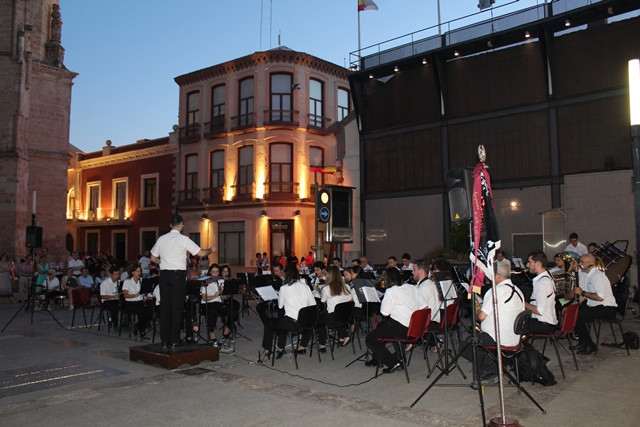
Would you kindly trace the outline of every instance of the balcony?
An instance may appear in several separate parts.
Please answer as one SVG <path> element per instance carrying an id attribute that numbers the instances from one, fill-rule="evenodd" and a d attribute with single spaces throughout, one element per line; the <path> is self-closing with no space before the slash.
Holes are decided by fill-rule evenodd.
<path id="1" fill-rule="evenodd" d="M 243 201 L 251 201 L 253 197 L 255 184 L 251 183 L 252 184 L 233 185 L 235 186 L 231 187 L 235 189 L 235 195 L 233 200 L 242 202 Z"/>
<path id="2" fill-rule="evenodd" d="M 73 211 L 72 218 L 67 218 L 68 221 L 84 226 L 100 227 L 107 226 L 127 226 L 132 224 L 132 220 L 128 217 L 125 208 L 120 208 L 118 209 L 108 210 L 104 209 L 92 210 L 87 211 L 86 213 L 80 210 Z"/>
<path id="3" fill-rule="evenodd" d="M 179 141 L 182 143 L 194 142 L 199 140 L 201 135 L 201 127 L 200 123 L 193 123 L 179 129 Z"/>
<path id="4" fill-rule="evenodd" d="M 265 198 L 267 200 L 297 200 L 299 192 L 298 191 L 298 182 L 265 182 L 265 191 L 266 189 Z"/>
<path id="5" fill-rule="evenodd" d="M 298 120 L 299 112 L 296 110 L 264 110 L 264 126 L 282 126 L 299 127 L 299 118 Z"/>
<path id="6" fill-rule="evenodd" d="M 224 115 L 220 116 L 212 117 L 212 121 L 204 123 L 204 137 L 211 139 L 218 137 L 226 133 L 226 120 Z"/>
<path id="7" fill-rule="evenodd" d="M 207 188 L 202 190 L 203 192 L 203 202 L 207 204 L 223 204 L 224 202 L 223 198 L 224 192 L 224 186 L 219 187 Z"/>
<path id="8" fill-rule="evenodd" d="M 254 113 L 247 113 L 249 114 L 244 114 L 237 116 L 231 117 L 231 131 L 255 128 L 256 124 L 256 119 Z"/>
<path id="9" fill-rule="evenodd" d="M 328 134 L 329 132 L 328 128 L 331 122 L 330 118 L 320 116 L 313 114 L 308 114 L 308 124 L 307 129 L 311 131 L 315 131 L 321 134 Z"/>
<path id="10" fill-rule="evenodd" d="M 179 190 L 179 201 L 181 205 L 186 206 L 194 206 L 200 204 L 201 200 L 200 199 L 200 189 L 191 189 L 187 190 Z"/>

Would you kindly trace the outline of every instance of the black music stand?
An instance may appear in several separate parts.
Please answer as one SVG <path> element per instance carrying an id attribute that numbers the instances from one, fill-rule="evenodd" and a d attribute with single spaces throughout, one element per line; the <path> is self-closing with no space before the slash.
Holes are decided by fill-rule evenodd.
<path id="1" fill-rule="evenodd" d="M 433 272 L 436 286 L 442 294 L 441 297 L 440 322 L 444 322 L 444 351 L 440 353 L 438 358 L 428 374 L 426 378 L 430 378 L 436 368 L 444 371 L 447 376 L 454 367 L 458 369 L 463 378 L 466 379 L 466 376 L 457 362 L 451 365 L 450 371 L 445 370 L 439 366 L 440 362 L 444 360 L 444 367 L 449 366 L 449 360 L 454 356 L 449 344 L 450 339 L 448 326 L 447 311 L 448 301 L 454 301 L 458 298 L 456 292 L 456 297 L 447 299 L 451 289 L 455 286 L 455 282 L 450 274 L 443 272 Z M 445 293 L 442 290 L 442 282 L 451 281 L 451 282 Z"/>
<path id="2" fill-rule="evenodd" d="M 367 334 L 372 328 L 371 315 L 370 310 L 370 306 L 376 304 L 379 306 L 381 300 L 375 301 L 368 301 L 366 296 L 362 289 L 364 287 L 369 287 L 377 291 L 375 287 L 368 279 L 364 279 L 364 283 L 357 283 L 352 285 L 356 291 L 356 294 L 361 305 L 365 307 L 365 313 L 367 325 Z M 365 352 L 349 363 L 344 368 L 348 367 L 354 363 L 358 361 L 362 361 L 369 362 L 370 351 L 365 342 Z M 366 335 L 365 340 L 366 342 Z"/>
<path id="3" fill-rule="evenodd" d="M 234 313 L 234 295 L 239 293 L 240 286 L 243 282 L 238 279 L 226 279 L 223 288 L 221 296 L 228 296 L 229 306 L 229 310 L 230 328 L 232 336 L 235 339 L 238 335 L 250 341 L 252 341 L 250 338 L 238 332 L 235 324 Z M 238 326 L 242 327 L 239 323 Z"/>
<path id="4" fill-rule="evenodd" d="M 186 281 L 185 302 L 187 303 L 187 307 L 183 311 L 183 318 L 189 319 L 189 324 L 185 324 L 185 337 L 182 342 L 186 341 L 191 336 L 193 340 L 194 333 L 205 342 L 209 342 L 208 338 L 203 337 L 200 333 L 199 322 L 194 322 L 194 314 L 199 317 L 199 304 L 201 297 L 201 293 L 200 291 L 202 286 L 206 286 L 215 278 L 210 276 L 202 276 L 195 279 L 191 279 Z M 194 328 L 194 324 L 198 325 L 197 329 Z"/>

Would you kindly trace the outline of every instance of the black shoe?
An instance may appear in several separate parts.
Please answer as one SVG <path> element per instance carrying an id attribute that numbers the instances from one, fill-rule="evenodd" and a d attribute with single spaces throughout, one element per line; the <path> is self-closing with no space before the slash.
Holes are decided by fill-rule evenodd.
<path id="1" fill-rule="evenodd" d="M 306 347 L 305 349 L 297 350 L 294 351 L 295 354 L 306 354 Z"/>
<path id="2" fill-rule="evenodd" d="M 285 352 L 285 350 L 280 350 L 276 352 L 276 354 L 275 358 L 278 359 L 282 358 L 284 356 Z"/>
<path id="3" fill-rule="evenodd" d="M 383 369 L 383 373 L 388 374 L 386 373 L 391 373 L 395 372 L 399 370 L 403 370 L 404 368 L 404 364 L 402 360 L 398 360 L 393 366 L 386 368 Z"/>
<path id="4" fill-rule="evenodd" d="M 325 347 L 319 347 L 318 351 L 321 353 L 325 353 L 327 352 L 327 348 Z"/>
<path id="5" fill-rule="evenodd" d="M 577 352 L 578 354 L 583 355 L 588 355 L 595 351 L 595 345 L 591 345 L 587 344 L 588 345 L 584 345 L 584 347 Z"/>
<path id="6" fill-rule="evenodd" d="M 365 366 L 374 367 L 378 365 L 378 361 L 376 359 L 372 359 L 370 360 L 365 362 Z"/>

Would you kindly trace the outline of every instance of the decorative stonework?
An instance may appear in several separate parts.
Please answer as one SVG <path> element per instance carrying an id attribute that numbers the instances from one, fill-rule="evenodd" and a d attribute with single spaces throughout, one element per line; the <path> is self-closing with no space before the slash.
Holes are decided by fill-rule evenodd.
<path id="1" fill-rule="evenodd" d="M 61 68 L 64 67 L 64 49 L 61 45 L 61 40 L 62 22 L 59 4 L 53 4 L 52 7 L 49 36 L 49 40 L 45 45 L 46 62 L 51 65 Z"/>

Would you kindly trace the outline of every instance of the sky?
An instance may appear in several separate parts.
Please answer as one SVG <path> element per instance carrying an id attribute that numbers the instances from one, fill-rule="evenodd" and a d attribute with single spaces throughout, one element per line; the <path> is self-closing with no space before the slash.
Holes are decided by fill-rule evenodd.
<path id="1" fill-rule="evenodd" d="M 349 67 L 350 53 L 358 50 L 358 23 L 357 0 L 59 0 L 63 22 L 62 44 L 66 51 L 64 63 L 67 69 L 80 74 L 75 78 L 72 91 L 70 143 L 85 152 L 100 151 L 109 138 L 115 147 L 134 143 L 138 140 L 165 137 L 178 122 L 179 87 L 173 80 L 177 76 L 282 45 L 345 67 Z M 380 10 L 360 12 L 361 48 L 366 47 L 428 28 L 414 37 L 418 39 L 437 34 L 438 14 L 438 0 L 374 0 Z M 440 19 L 443 24 L 442 31 L 455 28 L 544 2 L 544 0 L 496 0 L 494 7 L 479 13 L 478 0 L 440 0 Z"/>

